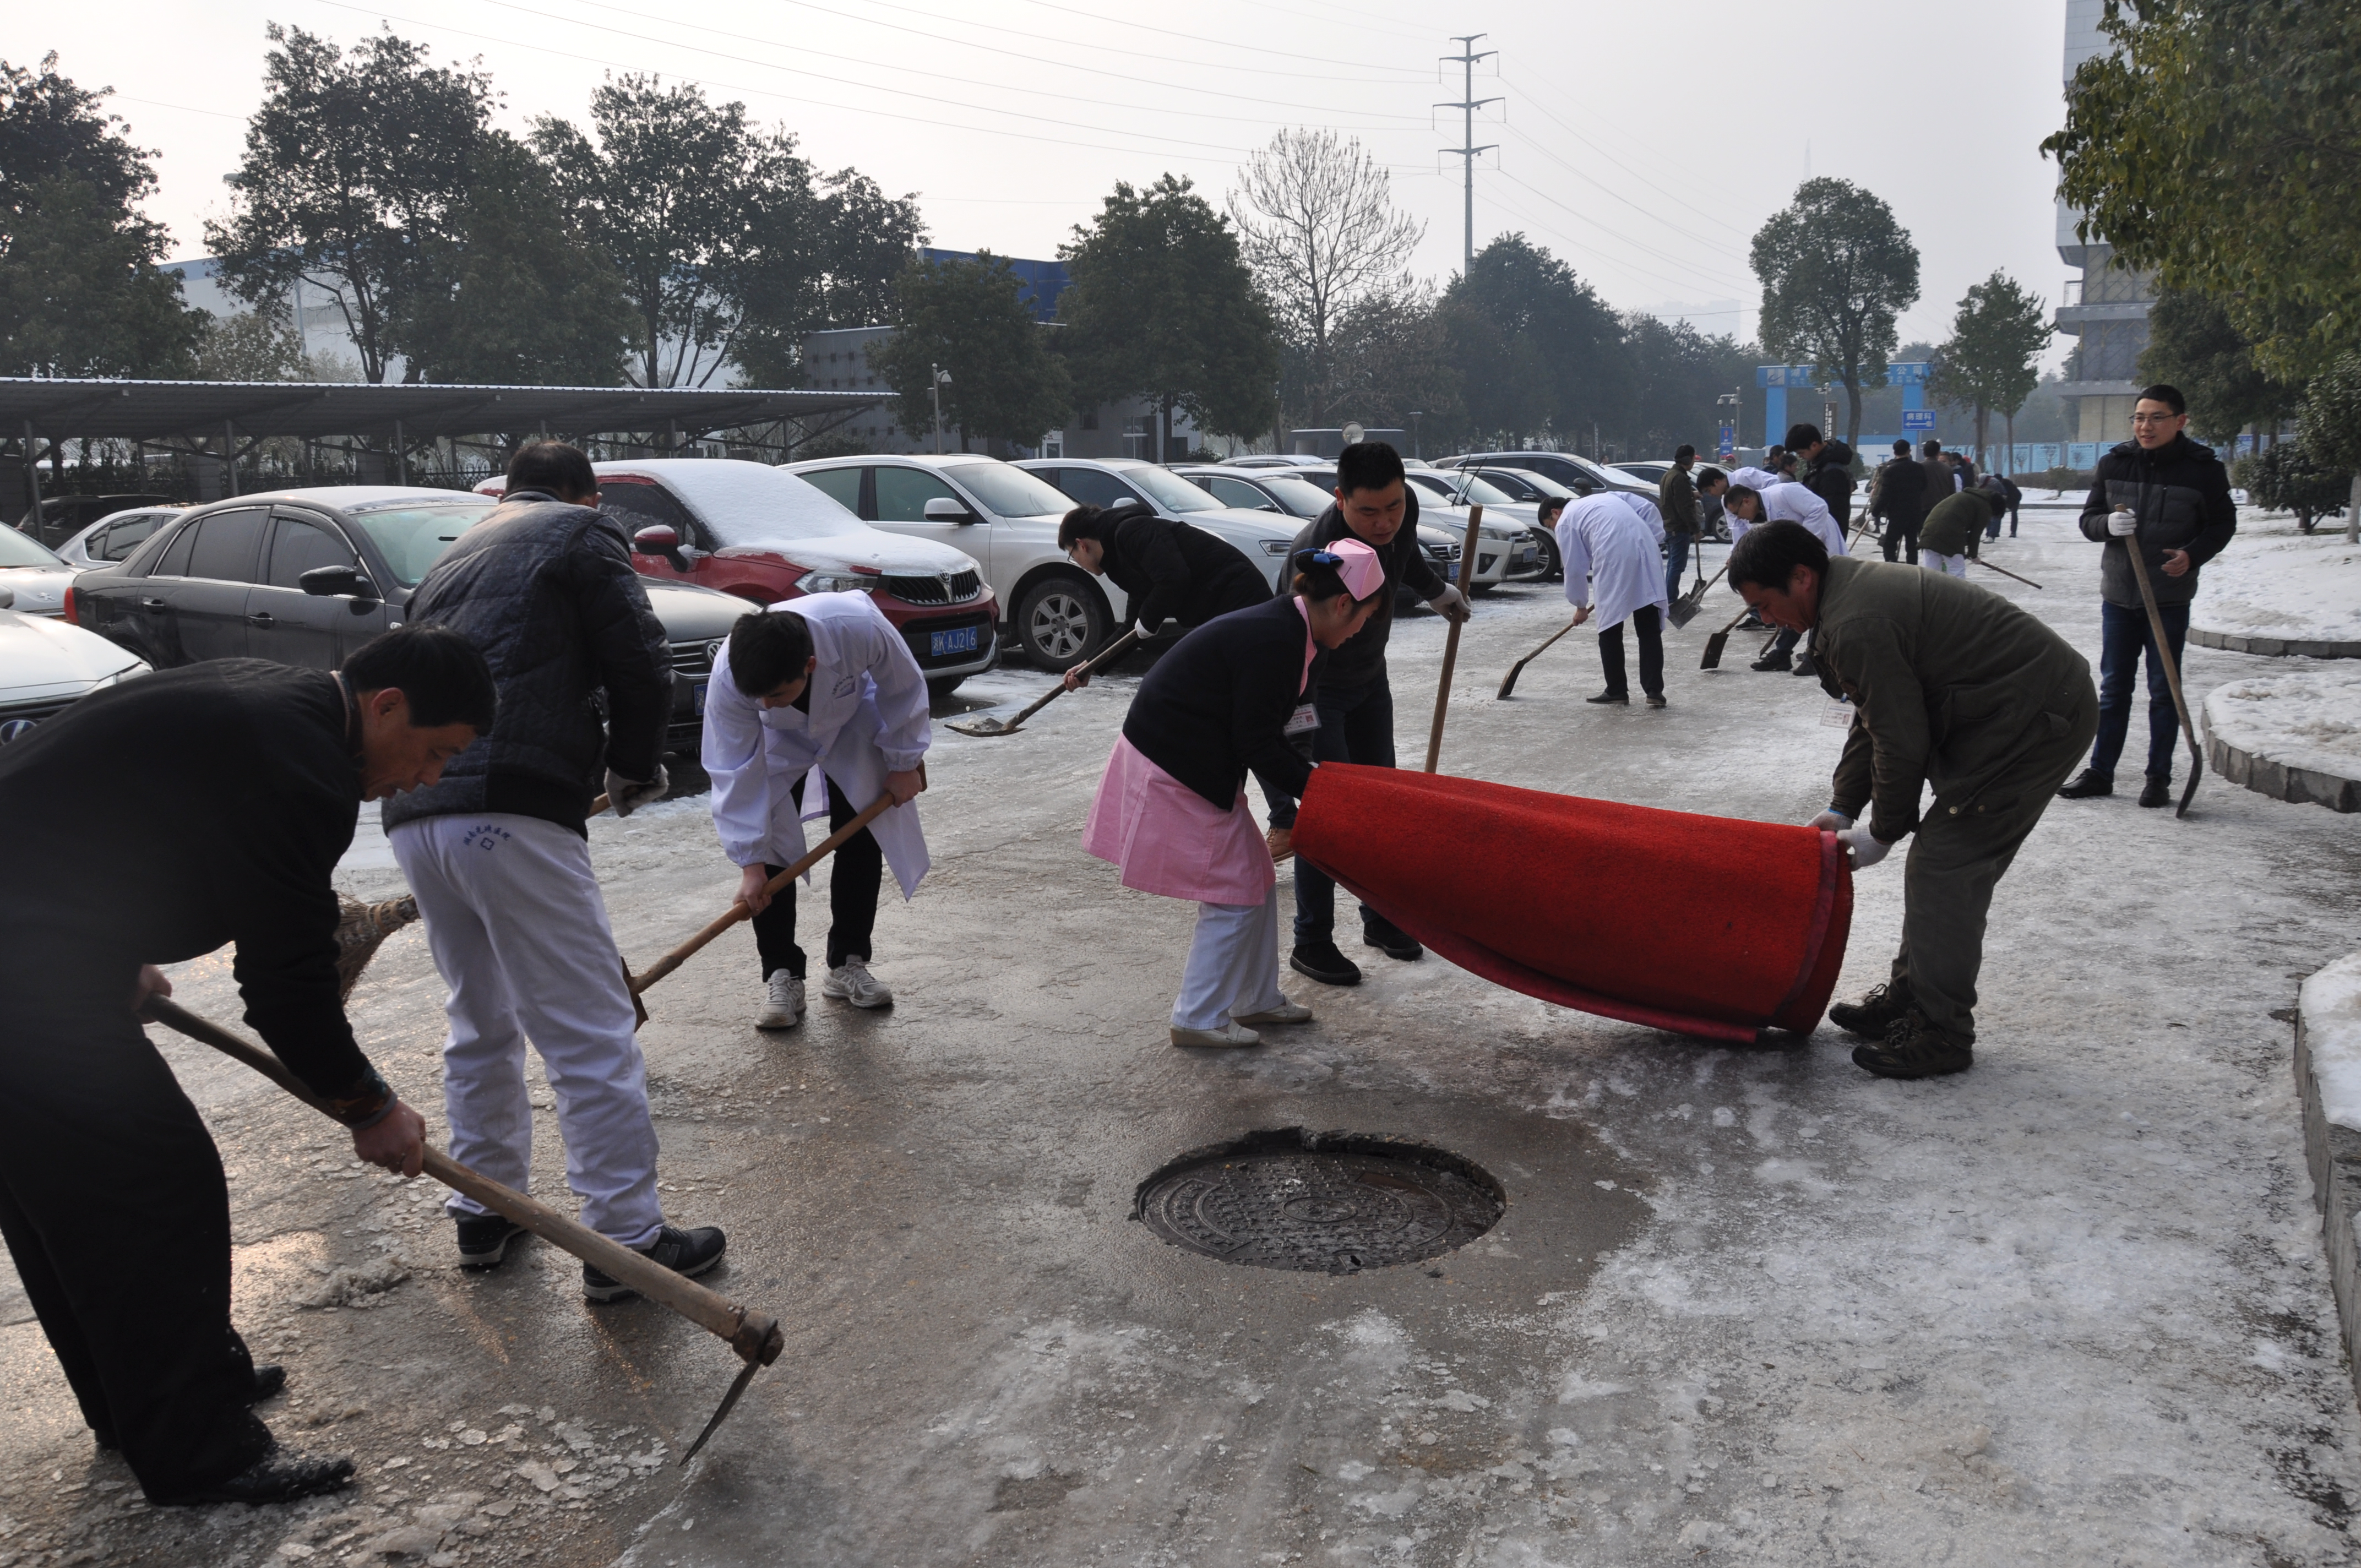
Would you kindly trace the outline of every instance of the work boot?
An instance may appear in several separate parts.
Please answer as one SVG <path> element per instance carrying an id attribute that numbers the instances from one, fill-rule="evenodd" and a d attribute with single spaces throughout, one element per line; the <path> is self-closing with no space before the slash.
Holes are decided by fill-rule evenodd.
<path id="1" fill-rule="evenodd" d="M 1764 673 L 1784 672 L 1791 670 L 1793 663 L 1792 654 L 1786 650 L 1774 649 L 1771 652 L 1753 662 L 1750 666 L 1753 671 Z"/>
<path id="2" fill-rule="evenodd" d="M 870 1009 L 890 1006 L 894 999 L 890 989 L 868 971 L 865 959 L 848 957 L 843 964 L 830 969 L 822 987 L 823 996 L 844 1000 L 860 1008 Z"/>
<path id="3" fill-rule="evenodd" d="M 1343 955 L 1331 938 L 1323 937 L 1313 940 L 1299 940 L 1291 950 L 1290 963 L 1295 970 L 1322 983 L 1335 986 L 1358 985 L 1362 977 L 1360 970 L 1353 961 Z"/>
<path id="4" fill-rule="evenodd" d="M 2162 807 L 2171 804 L 2170 774 L 2149 773 L 2146 775 L 2143 788 L 2137 801 L 2138 806 L 2150 808 Z"/>
<path id="5" fill-rule="evenodd" d="M 1652 708 L 1664 708 L 1667 704 L 1667 699 L 1664 694 L 1661 692 L 1648 694 L 1645 700 L 1648 707 Z"/>
<path id="6" fill-rule="evenodd" d="M 1628 705 L 1629 699 L 1628 691 L 1620 691 L 1609 689 L 1586 700 L 1588 704 L 1598 705 Z"/>
<path id="7" fill-rule="evenodd" d="M 2059 789 L 2057 793 L 2059 798 L 2077 799 L 2107 796 L 2113 794 L 2112 776 L 2100 773 L 2094 769 L 2086 767 L 2080 775 Z"/>
<path id="8" fill-rule="evenodd" d="M 287 1449 L 274 1442 L 258 1460 L 230 1478 L 176 1496 L 150 1499 L 159 1506 L 198 1506 L 230 1503 L 258 1506 L 286 1502 L 337 1490 L 350 1485 L 356 1470 L 350 1457 L 313 1455 Z"/>
<path id="9" fill-rule="evenodd" d="M 1310 1007 L 1283 999 L 1279 1006 L 1251 1014 L 1234 1015 L 1233 1023 L 1256 1028 L 1302 1024 L 1312 1021 L 1313 1014 Z"/>
<path id="10" fill-rule="evenodd" d="M 1817 666 L 1811 654 L 1807 653 L 1795 660 L 1792 672 L 1794 675 L 1800 677 L 1816 677 L 1817 674 Z"/>
<path id="11" fill-rule="evenodd" d="M 527 1234 L 525 1228 L 503 1215 L 462 1213 L 455 1214 L 457 1250 L 462 1268 L 489 1269 L 500 1265 L 511 1240 Z"/>
<path id="12" fill-rule="evenodd" d="M 1371 915 L 1364 917 L 1364 944 L 1378 948 L 1390 958 L 1404 961 L 1412 961 L 1422 958 L 1425 950 L 1419 942 L 1383 916 Z"/>
<path id="13" fill-rule="evenodd" d="M 1170 1029 L 1171 1043 L 1176 1047 L 1243 1047 L 1257 1046 L 1262 1043 L 1258 1034 L 1234 1020 L 1217 1030 L 1202 1030 L 1173 1025 Z"/>
<path id="14" fill-rule="evenodd" d="M 1828 1017 L 1841 1030 L 1865 1040 L 1883 1040 L 1894 1023 L 1902 1019 L 1910 1008 L 1906 982 L 1891 982 L 1872 987 L 1858 1003 L 1839 1003 L 1828 1007 Z"/>
<path id="15" fill-rule="evenodd" d="M 635 1251 L 686 1277 L 697 1277 L 720 1262 L 727 1246 L 725 1234 L 718 1226 L 684 1230 L 668 1224 L 663 1226 L 657 1241 Z M 631 1299 L 639 1294 L 631 1288 L 617 1281 L 587 1261 L 583 1266 L 583 1288 L 586 1301 L 601 1304 Z"/>
<path id="16" fill-rule="evenodd" d="M 807 1010 L 805 982 L 784 968 L 773 972 L 765 981 L 765 1001 L 755 1021 L 756 1028 L 781 1030 L 794 1028 L 800 1023 Z"/>
<path id="17" fill-rule="evenodd" d="M 1960 1036 L 1934 1027 L 1915 1006 L 1893 1025 L 1883 1042 L 1860 1046 L 1852 1053 L 1856 1065 L 1875 1075 L 1885 1078 L 1913 1080 L 1967 1071 L 1973 1062 L 1971 1044 Z"/>

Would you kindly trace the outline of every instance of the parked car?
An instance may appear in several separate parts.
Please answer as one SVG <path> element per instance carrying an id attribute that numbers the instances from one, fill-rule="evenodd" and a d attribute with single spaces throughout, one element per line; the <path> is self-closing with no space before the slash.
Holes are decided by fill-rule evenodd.
<path id="1" fill-rule="evenodd" d="M 1632 477 L 1614 475 L 1601 466 L 1570 453 L 1525 450 L 1471 454 L 1438 461 L 1437 467 L 1507 467 L 1525 469 L 1544 475 L 1584 497 L 1605 488 L 1642 493 L 1654 499 L 1658 487 Z"/>
<path id="2" fill-rule="evenodd" d="M 75 579 L 78 570 L 47 547 L 28 536 L 13 531 L 0 531 L 0 586 L 9 589 L 17 614 L 56 617 L 64 613 L 66 591 Z"/>
<path id="3" fill-rule="evenodd" d="M 1527 539 L 1530 530 L 1513 523 L 1498 523 L 1488 521 L 1480 525 L 1479 543 L 1472 585 L 1474 594 L 1488 594 L 1506 578 L 1513 551 Z M 1466 535 L 1467 508 L 1450 506 L 1445 499 L 1421 484 L 1419 511 L 1422 550 L 1425 546 L 1424 530 L 1433 527 L 1456 544 L 1464 544 Z M 1335 471 L 1332 468 L 1305 470 L 1301 476 L 1308 481 L 1333 492 L 1336 483 Z M 1455 548 L 1450 557 L 1449 581 L 1456 582 L 1458 554 Z M 1424 477 L 1441 484 L 1441 477 L 1414 470 L 1412 483 Z"/>
<path id="4" fill-rule="evenodd" d="M 1487 527 L 1495 522 L 1521 524 L 1523 536 L 1511 542 L 1503 581 L 1537 581 L 1547 579 L 1554 544 L 1538 524 L 1538 502 L 1524 502 L 1471 472 L 1461 470 L 1411 470 L 1407 478 L 1428 497 L 1463 513 L 1471 504 L 1483 506 Z"/>
<path id="5" fill-rule="evenodd" d="M 1664 477 L 1674 467 L 1674 462 L 1667 460 L 1630 460 L 1604 466 L 1611 476 L 1621 476 L 1649 486 L 1660 487 Z"/>
<path id="6" fill-rule="evenodd" d="M 1309 454 L 1271 454 L 1237 456 L 1224 460 L 1224 466 L 1250 469 L 1304 467 L 1319 467 L 1332 466 L 1334 460 Z"/>
<path id="7" fill-rule="evenodd" d="M 496 505 L 489 497 L 464 492 L 405 487 L 351 486 L 301 488 L 237 498 L 192 510 L 150 537 L 128 559 L 84 573 L 74 581 L 65 617 L 161 669 L 212 658 L 246 656 L 322 669 L 335 669 L 358 645 L 402 620 L 416 587 L 444 550 Z M 673 649 L 675 702 L 667 749 L 693 756 L 698 747 L 704 696 L 716 646 L 751 606 L 741 598 L 683 584 L 651 581 L 646 589 Z"/>
<path id="8" fill-rule="evenodd" d="M 151 666 L 117 645 L 56 617 L 23 614 L 6 609 L 7 590 L 0 587 L 0 744 L 16 740 L 89 692 L 148 673 Z"/>
<path id="9" fill-rule="evenodd" d="M 1334 502 L 1333 489 L 1323 489 L 1289 471 L 1271 469 L 1239 471 L 1226 466 L 1191 466 L 1174 470 L 1235 510 L 1267 509 L 1290 520 L 1287 526 L 1300 533 L 1302 523 L 1317 520 Z M 1439 576 L 1453 579 L 1463 540 L 1423 520 L 1418 526 L 1422 551 Z M 1405 611 L 1422 602 L 1404 588 L 1398 593 L 1398 611 Z"/>
<path id="10" fill-rule="evenodd" d="M 998 653 L 998 608 L 975 559 L 950 546 L 890 533 L 866 524 L 836 499 L 803 478 L 771 466 L 740 459 L 673 459 L 598 462 L 602 509 L 622 520 L 634 543 L 634 567 L 645 577 L 714 589 L 763 606 L 811 593 L 865 591 L 903 637 L 938 696 L 992 666 Z M 500 495 L 504 477 L 478 486 L 478 494 Z"/>
<path id="11" fill-rule="evenodd" d="M 1477 474 L 1488 483 L 1518 501 L 1533 506 L 1537 521 L 1541 504 L 1549 499 L 1571 500 L 1578 498 L 1573 489 L 1544 475 L 1530 470 L 1494 466 L 1455 470 Z M 1546 559 L 1545 577 L 1549 580 L 1563 579 L 1563 565 L 1553 530 L 1538 529 Z"/>
<path id="12" fill-rule="evenodd" d="M 1149 505 L 1159 516 L 1197 527 L 1221 537 L 1246 554 L 1276 592 L 1295 527 L 1274 521 L 1259 508 L 1234 509 L 1170 469 L 1137 459 L 1046 459 L 1020 462 L 1016 465 L 1045 479 L 1076 501 L 1107 507 L 1136 501 Z"/>
<path id="13" fill-rule="evenodd" d="M 37 522 L 29 511 L 15 525 L 23 532 L 53 548 L 101 518 L 129 509 L 172 505 L 171 498 L 159 494 L 130 493 L 97 496 L 60 496 L 43 499 Z"/>
<path id="14" fill-rule="evenodd" d="M 785 466 L 867 521 L 887 532 L 953 546 L 983 564 L 985 577 L 1007 620 L 1005 632 L 1029 661 L 1058 672 L 1081 663 L 1106 640 L 1126 608 L 1122 590 L 1072 565 L 1057 547 L 1058 526 L 1074 500 L 1037 476 L 1005 462 L 977 454 L 882 455 L 817 459 Z"/>
<path id="15" fill-rule="evenodd" d="M 187 509 L 178 505 L 137 508 L 110 513 L 75 533 L 57 547 L 57 554 L 71 565 L 82 570 L 124 560 L 155 531 Z"/>

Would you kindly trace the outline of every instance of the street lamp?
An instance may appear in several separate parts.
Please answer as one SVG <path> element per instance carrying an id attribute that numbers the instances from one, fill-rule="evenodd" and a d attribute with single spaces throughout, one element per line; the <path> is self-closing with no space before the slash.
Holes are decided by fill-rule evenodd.
<path id="1" fill-rule="evenodd" d="M 930 395 L 933 409 L 934 453 L 941 455 L 943 433 L 939 392 L 941 388 L 951 384 L 951 376 L 938 366 L 930 366 Z"/>
<path id="2" fill-rule="evenodd" d="M 1419 422 L 1422 419 L 1424 411 L 1410 411 L 1408 416 L 1413 425 L 1413 458 L 1423 458 L 1420 444 L 1419 428 Z"/>

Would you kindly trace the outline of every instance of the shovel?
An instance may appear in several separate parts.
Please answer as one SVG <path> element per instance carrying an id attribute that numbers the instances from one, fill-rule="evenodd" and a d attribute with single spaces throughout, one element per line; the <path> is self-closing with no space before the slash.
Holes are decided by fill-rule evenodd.
<path id="1" fill-rule="evenodd" d="M 1971 556 L 1971 560 L 2015 580 L 2038 589 L 2042 589 L 2044 586 L 1982 559 L 1980 556 Z"/>
<path id="2" fill-rule="evenodd" d="M 430 1145 L 424 1150 L 423 1173 L 484 1205 L 729 1343 L 745 1363 L 717 1410 L 682 1458 L 684 1465 L 704 1445 L 761 1366 L 774 1363 L 784 1349 L 784 1332 L 774 1318 L 730 1301 L 711 1289 L 596 1233 L 524 1194 L 485 1177 Z M 267 1048 L 182 1008 L 162 996 L 150 996 L 141 1010 L 143 1016 L 222 1051 L 268 1077 L 291 1094 L 326 1114 L 328 1108 Z"/>
<path id="3" fill-rule="evenodd" d="M 1667 619 L 1675 629 L 1684 627 L 1699 613 L 1703 598 L 1713 583 L 1719 580 L 1728 565 L 1726 561 L 1710 580 L 1701 577 L 1690 589 L 1680 596 L 1668 609 Z"/>
<path id="4" fill-rule="evenodd" d="M 1505 700 L 1510 696 L 1522 669 L 1557 641 L 1582 622 L 1578 618 L 1571 621 L 1515 663 L 1504 676 L 1496 695 L 1496 700 Z"/>
<path id="5" fill-rule="evenodd" d="M 946 727 L 961 733 L 979 738 L 994 738 L 1015 733 L 1028 719 L 1064 693 L 1066 688 L 1061 682 L 1006 721 L 988 717 L 965 721 L 947 721 Z M 1093 674 L 1137 642 L 1141 630 L 1136 626 L 1082 666 L 1084 675 Z"/>
<path id="6" fill-rule="evenodd" d="M 2153 644 L 2165 671 L 2170 693 L 2191 752 L 2191 773 L 2176 813 L 2176 818 L 2185 817 L 2202 774 L 2203 758 L 2185 700 L 2176 662 L 2172 652 L 2137 537 L 2136 533 L 2125 541 L 2149 622 Z"/>
<path id="7" fill-rule="evenodd" d="M 1699 668 L 1703 670 L 1716 669 L 1731 633 L 1752 611 L 1751 608 L 1741 613 L 1724 627 L 1709 636 L 1704 647 Z"/>

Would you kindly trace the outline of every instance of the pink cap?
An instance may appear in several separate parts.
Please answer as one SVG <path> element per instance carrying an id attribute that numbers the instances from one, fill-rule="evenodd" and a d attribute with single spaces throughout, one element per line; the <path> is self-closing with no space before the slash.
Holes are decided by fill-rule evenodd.
<path id="1" fill-rule="evenodd" d="M 1377 551 L 1355 538 L 1334 541 L 1323 548 L 1338 558 L 1337 572 L 1346 589 L 1356 601 L 1367 600 L 1384 586 L 1384 570 Z"/>

